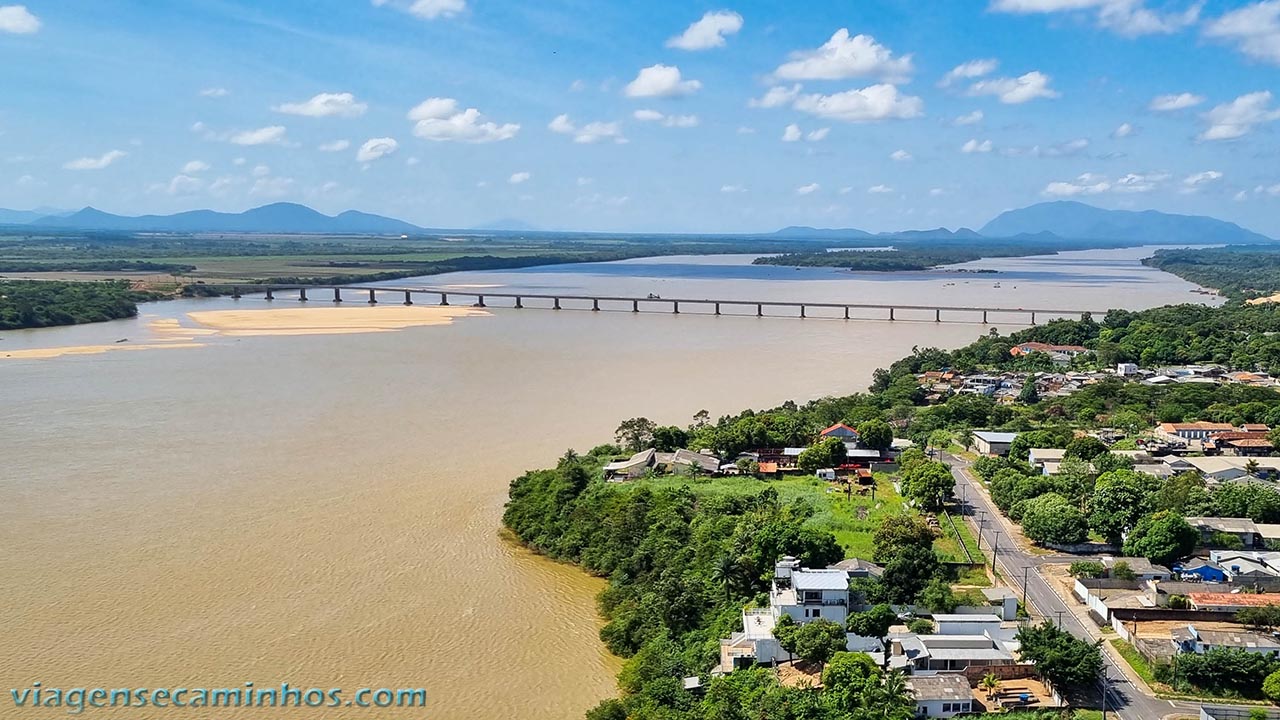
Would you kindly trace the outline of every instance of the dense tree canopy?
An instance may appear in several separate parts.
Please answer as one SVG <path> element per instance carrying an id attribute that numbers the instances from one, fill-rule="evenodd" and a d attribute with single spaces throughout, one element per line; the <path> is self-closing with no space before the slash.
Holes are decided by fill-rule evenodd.
<path id="1" fill-rule="evenodd" d="M 1145 557 L 1157 564 L 1167 565 L 1191 554 L 1199 538 L 1199 533 L 1180 516 L 1170 511 L 1161 511 L 1140 520 L 1123 544 L 1125 555 Z"/>
<path id="2" fill-rule="evenodd" d="M 160 295 L 132 290 L 128 282 L 48 282 L 0 280 L 0 330 L 24 329 L 97 322 L 137 316 L 137 302 L 157 299 Z"/>

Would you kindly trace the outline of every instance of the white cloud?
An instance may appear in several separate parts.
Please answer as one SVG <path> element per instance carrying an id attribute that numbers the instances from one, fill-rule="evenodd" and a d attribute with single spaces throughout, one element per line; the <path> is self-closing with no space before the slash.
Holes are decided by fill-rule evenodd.
<path id="1" fill-rule="evenodd" d="M 203 88 L 199 93 L 200 96 L 208 98 L 220 98 L 225 97 L 230 94 L 230 91 L 225 88 L 219 87 Z"/>
<path id="2" fill-rule="evenodd" d="M 799 195 L 806 195 L 811 194 L 820 189 L 820 185 L 817 183 L 812 183 L 795 188 L 795 193 Z"/>
<path id="3" fill-rule="evenodd" d="M 204 180 L 184 174 L 180 174 L 172 178 L 168 185 L 154 186 L 152 189 L 161 191 L 170 195 L 183 195 L 190 194 L 200 191 L 204 186 Z"/>
<path id="4" fill-rule="evenodd" d="M 781 140 L 784 142 L 796 142 L 802 140 L 802 132 L 798 125 L 794 124 L 791 124 L 785 127 Z"/>
<path id="5" fill-rule="evenodd" d="M 233 159 L 233 165 L 237 166 L 241 166 L 246 165 L 247 159 L 242 157 L 238 157 Z"/>
<path id="6" fill-rule="evenodd" d="M 929 190 L 929 195 L 933 197 L 938 197 L 946 194 L 946 189 L 936 187 Z"/>
<path id="7" fill-rule="evenodd" d="M 810 142 L 816 142 L 824 140 L 828 135 L 830 131 L 830 128 L 821 128 L 812 131 L 807 134 L 805 139 Z"/>
<path id="8" fill-rule="evenodd" d="M 323 152 L 339 152 L 347 150 L 350 146 L 350 142 L 345 139 L 341 139 L 319 145 L 317 149 Z"/>
<path id="9" fill-rule="evenodd" d="M 270 126 L 252 130 L 244 131 L 231 135 L 229 142 L 238 145 L 247 146 L 282 143 L 285 138 L 286 128 L 282 126 Z"/>
<path id="10" fill-rule="evenodd" d="M 253 177 L 265 177 L 271 175 L 271 168 L 266 165 L 257 165 L 252 169 L 251 173 Z"/>
<path id="11" fill-rule="evenodd" d="M 793 102 L 802 90 L 801 84 L 795 84 L 790 87 L 782 86 L 771 87 L 760 99 L 752 99 L 748 101 L 748 107 L 765 108 L 773 108 L 787 105 Z"/>
<path id="12" fill-rule="evenodd" d="M 63 167 L 70 170 L 98 170 L 106 168 L 118 160 L 126 156 L 128 154 L 119 150 L 111 150 L 98 157 L 84 157 L 67 162 Z"/>
<path id="13" fill-rule="evenodd" d="M 961 152 L 969 154 L 976 153 L 990 153 L 993 149 L 993 143 L 989 140 L 979 141 L 976 139 L 969 139 L 961 148 Z"/>
<path id="14" fill-rule="evenodd" d="M 417 156 L 412 156 L 407 158 L 405 162 L 406 166 L 412 167 L 418 165 L 421 161 Z"/>
<path id="15" fill-rule="evenodd" d="M 586 83 L 580 79 L 576 79 L 570 83 L 569 90 L 571 92 L 580 92 L 586 89 Z"/>
<path id="16" fill-rule="evenodd" d="M 1151 10 L 1145 6 L 1144 0 L 992 0 L 990 7 L 992 11 L 1022 14 L 1088 11 L 1094 14 L 1097 24 L 1101 27 L 1128 37 L 1153 34 L 1170 34 L 1195 24 L 1199 18 L 1202 0 L 1192 2 L 1180 11 L 1163 12 Z"/>
<path id="17" fill-rule="evenodd" d="M 451 98 L 429 98 L 408 112 L 408 119 L 415 121 L 414 134 L 420 138 L 436 141 L 450 141 L 472 143 L 485 143 L 509 140 L 518 133 L 521 125 L 513 123 L 499 125 L 491 121 L 486 121 L 480 112 L 474 108 L 459 111 L 456 99 Z"/>
<path id="18" fill-rule="evenodd" d="M 1041 193 L 1048 196 L 1065 197 L 1098 194 L 1111 190 L 1111 183 L 1104 177 L 1089 173 L 1085 173 L 1073 181 L 1063 182 L 1050 182 Z"/>
<path id="19" fill-rule="evenodd" d="M 1209 23 L 1203 32 L 1207 37 L 1223 39 L 1236 42 L 1240 51 L 1251 58 L 1280 65 L 1280 0 L 1262 0 L 1229 12 Z"/>
<path id="20" fill-rule="evenodd" d="M 1152 191 L 1171 177 L 1168 173 L 1129 173 L 1116 180 L 1112 188 L 1113 192 L 1124 193 L 1143 193 Z"/>
<path id="21" fill-rule="evenodd" d="M 582 176 L 578 177 L 576 183 L 578 187 L 584 187 L 590 185 L 594 183 L 594 178 Z"/>
<path id="22" fill-rule="evenodd" d="M 913 158 L 912 154 L 902 149 L 899 149 L 891 153 L 889 157 L 893 160 L 900 162 L 906 162 L 912 160 Z"/>
<path id="23" fill-rule="evenodd" d="M 285 177 L 264 177 L 255 181 L 249 192 L 251 195 L 274 198 L 284 197 L 290 194 L 293 188 L 295 182 L 293 178 Z"/>
<path id="24" fill-rule="evenodd" d="M 1190 175 L 1183 179 L 1184 188 L 1193 191 L 1203 186 L 1217 181 L 1225 176 L 1222 172 L 1214 170 L 1209 170 Z"/>
<path id="25" fill-rule="evenodd" d="M 879 84 L 862 89 L 846 91 L 829 95 L 815 94 L 799 96 L 794 103 L 795 109 L 821 117 L 857 123 L 882 121 L 888 119 L 907 119 L 919 117 L 923 114 L 923 103 L 922 98 L 900 94 L 896 86 L 889 84 Z"/>
<path id="26" fill-rule="evenodd" d="M 701 82 L 697 80 L 684 80 L 678 67 L 659 64 L 640 69 L 638 76 L 624 88 L 624 94 L 629 97 L 637 98 L 648 97 L 672 97 L 689 95 L 701 89 Z"/>
<path id="27" fill-rule="evenodd" d="M 730 194 L 734 194 L 747 192 L 747 189 L 742 185 L 738 185 L 723 185 L 720 190 L 721 193 Z"/>
<path id="28" fill-rule="evenodd" d="M 1271 109 L 1272 94 L 1268 91 L 1260 91 L 1240 96 L 1231 102 L 1216 106 L 1204 116 L 1210 126 L 1198 137 L 1202 140 L 1228 140 L 1241 137 L 1249 133 L 1256 125 L 1280 119 L 1280 110 Z"/>
<path id="29" fill-rule="evenodd" d="M 997 69 L 999 62 L 995 59 L 975 59 L 957 66 L 948 72 L 938 83 L 938 87 L 947 87 L 957 80 L 966 80 L 986 76 Z"/>
<path id="30" fill-rule="evenodd" d="M 16 34 L 32 34 L 38 32 L 41 27 L 41 21 L 23 5 L 13 5 L 9 6 L 0 6 L 0 32 L 4 32 Z"/>
<path id="31" fill-rule="evenodd" d="M 392 154 L 398 149 L 399 145 L 397 141 L 393 138 L 387 137 L 372 138 L 363 143 L 357 152 L 357 161 L 363 163 L 368 163 Z"/>
<path id="32" fill-rule="evenodd" d="M 193 160 L 186 163 L 181 170 L 182 174 L 189 175 L 194 175 L 209 170 L 211 166 L 207 163 L 199 160 Z"/>
<path id="33" fill-rule="evenodd" d="M 973 112 L 963 115 L 957 117 L 953 120 L 953 124 L 957 126 L 963 126 L 976 124 L 982 121 L 985 117 L 982 110 L 974 110 Z"/>
<path id="34" fill-rule="evenodd" d="M 396 8 L 420 18 L 430 20 L 453 17 L 465 11 L 467 6 L 465 0 L 372 0 L 373 6 L 380 7 L 389 4 Z"/>
<path id="35" fill-rule="evenodd" d="M 680 35 L 671 38 L 666 42 L 667 47 L 691 51 L 703 50 L 725 46 L 725 36 L 736 34 L 743 27 L 743 17 L 735 12 L 723 10 L 721 11 L 710 11 L 704 14 L 702 18 L 692 24 Z"/>
<path id="36" fill-rule="evenodd" d="M 512 174 L 508 179 L 509 184 L 517 185 L 524 183 L 531 179 L 532 175 L 530 172 L 524 171 L 520 171 Z"/>
<path id="37" fill-rule="evenodd" d="M 280 113 L 312 117 L 357 117 L 363 115 L 367 109 L 367 104 L 357 101 L 352 93 L 320 93 L 305 101 L 293 103 L 285 103 L 274 107 L 273 110 Z"/>
<path id="38" fill-rule="evenodd" d="M 1155 173 L 1128 173 L 1113 181 L 1105 175 L 1094 173 L 1086 173 L 1078 176 L 1075 180 L 1049 183 L 1041 193 L 1048 196 L 1066 197 L 1082 195 L 1095 195 L 1109 192 L 1125 194 L 1152 192 L 1172 177 L 1167 173 L 1157 172 Z"/>
<path id="39" fill-rule="evenodd" d="M 887 185 L 879 184 L 868 188 L 868 193 L 875 194 L 885 194 L 893 192 L 893 188 Z"/>
<path id="40" fill-rule="evenodd" d="M 559 134 L 572 135 L 575 143 L 592 144 L 606 140 L 611 140 L 617 144 L 624 144 L 628 141 L 623 135 L 620 123 L 614 122 L 591 122 L 580 127 L 573 123 L 568 114 L 562 114 L 553 119 L 548 125 L 548 129 Z"/>
<path id="41" fill-rule="evenodd" d="M 971 85 L 967 93 L 972 96 L 989 95 L 996 96 L 1003 104 L 1021 104 L 1037 98 L 1056 98 L 1061 95 L 1049 87 L 1051 77 L 1038 71 L 1032 71 L 1016 78 L 1005 77 L 979 81 Z"/>
<path id="42" fill-rule="evenodd" d="M 699 118 L 695 115 L 666 115 L 658 111 L 650 109 L 636 110 L 632 117 L 638 120 L 645 122 L 655 122 L 659 123 L 665 127 L 673 127 L 684 128 L 695 127 L 699 125 Z"/>
<path id="43" fill-rule="evenodd" d="M 736 131 L 737 134 L 742 135 L 751 135 L 756 133 L 756 129 L 751 127 L 745 126 L 739 126 Z"/>
<path id="44" fill-rule="evenodd" d="M 791 60 L 779 66 L 772 74 L 777 78 L 793 80 L 836 80 L 860 77 L 874 77 L 887 82 L 902 82 L 908 80 L 913 70 L 911 55 L 895 58 L 892 52 L 869 35 L 859 35 L 851 37 L 847 28 L 842 28 L 833 34 L 829 40 L 817 49 L 791 53 Z"/>
<path id="45" fill-rule="evenodd" d="M 1248 198 L 1248 194 L 1243 190 L 1236 193 L 1233 199 L 1237 202 L 1245 202 Z"/>
<path id="46" fill-rule="evenodd" d="M 784 132 L 781 138 L 783 142 L 797 142 L 803 139 L 812 142 L 818 142 L 824 140 L 829 134 L 831 128 L 821 128 L 805 133 L 801 129 L 797 124 L 791 124 L 784 128 Z"/>
<path id="47" fill-rule="evenodd" d="M 1086 150 L 1090 145 L 1090 141 L 1086 138 L 1078 138 L 1054 145 L 1041 149 L 1039 146 L 1033 147 L 1032 154 L 1039 156 L 1050 157 L 1065 157 L 1077 155 Z"/>
<path id="48" fill-rule="evenodd" d="M 1161 95 L 1153 98 L 1148 107 L 1149 110 L 1159 112 L 1170 112 L 1188 108 L 1201 104 L 1206 98 L 1187 92 L 1182 93 Z"/>
<path id="49" fill-rule="evenodd" d="M 1130 137 L 1137 134 L 1140 131 L 1135 126 L 1127 122 L 1120 124 L 1111 134 L 1112 139 L 1121 139 Z"/>

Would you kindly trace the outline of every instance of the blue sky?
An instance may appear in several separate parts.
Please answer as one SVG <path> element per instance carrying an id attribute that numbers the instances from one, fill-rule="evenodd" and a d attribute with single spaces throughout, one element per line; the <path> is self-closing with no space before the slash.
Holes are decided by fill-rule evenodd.
<path id="1" fill-rule="evenodd" d="M 235 211 L 277 200 L 301 201 L 328 213 L 354 207 L 436 227 L 466 227 L 510 216 L 547 229 L 702 232 L 764 231 L 791 224 L 889 229 L 978 226 L 1003 210 L 1049 199 L 1075 199 L 1103 206 L 1210 214 L 1280 237 L 1280 0 L 953 0 L 868 0 L 800 3 L 559 0 L 329 0 L 253 2 L 246 0 L 24 0 L 25 6 L 0 2 L 0 208 L 93 206 L 122 214 L 165 213 L 203 207 Z"/>

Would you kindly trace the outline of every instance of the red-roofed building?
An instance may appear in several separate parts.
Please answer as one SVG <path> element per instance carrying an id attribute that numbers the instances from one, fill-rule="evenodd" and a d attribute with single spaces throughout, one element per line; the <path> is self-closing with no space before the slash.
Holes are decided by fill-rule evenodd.
<path id="1" fill-rule="evenodd" d="M 857 430 L 843 423 L 838 423 L 827 428 L 820 433 L 821 437 L 826 438 L 836 438 L 844 442 L 856 442 L 859 436 Z"/>
<path id="2" fill-rule="evenodd" d="M 1060 354 L 1072 357 L 1088 352 L 1086 347 L 1074 345 L 1056 345 L 1038 342 L 1025 342 L 1011 348 L 1010 354 L 1014 356 L 1027 355 L 1036 352 L 1041 352 L 1047 354 Z"/>

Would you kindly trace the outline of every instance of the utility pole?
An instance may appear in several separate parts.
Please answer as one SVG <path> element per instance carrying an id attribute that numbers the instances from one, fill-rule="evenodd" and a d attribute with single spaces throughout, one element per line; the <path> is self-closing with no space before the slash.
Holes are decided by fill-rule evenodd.
<path id="1" fill-rule="evenodd" d="M 1001 533 L 999 530 L 995 531 L 992 547 L 992 560 L 991 562 L 993 570 L 995 569 L 998 549 L 998 540 Z"/>
<path id="2" fill-rule="evenodd" d="M 1062 626 L 1062 620 L 1063 610 L 1058 610 L 1054 612 L 1056 612 L 1057 616 L 1057 626 L 1059 630 Z"/>
<path id="3" fill-rule="evenodd" d="M 1024 566 L 1023 593 L 1022 603 L 1024 608 L 1027 606 L 1028 584 L 1028 573 L 1030 569 L 1030 565 Z"/>
<path id="4" fill-rule="evenodd" d="M 1109 682 L 1106 664 L 1104 660 L 1102 671 L 1102 720 L 1106 720 L 1107 716 L 1107 701 Z"/>

